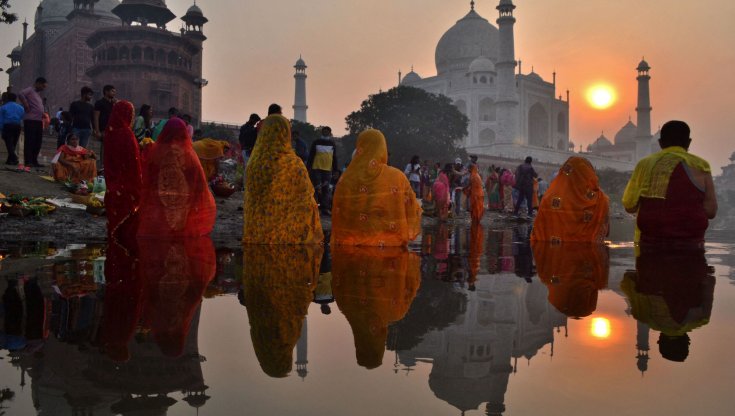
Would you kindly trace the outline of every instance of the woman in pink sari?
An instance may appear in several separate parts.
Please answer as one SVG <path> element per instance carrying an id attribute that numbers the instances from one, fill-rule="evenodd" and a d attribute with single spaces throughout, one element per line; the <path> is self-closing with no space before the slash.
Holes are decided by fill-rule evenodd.
<path id="1" fill-rule="evenodd" d="M 449 179 L 448 178 L 447 173 L 451 171 L 451 165 L 447 165 L 439 174 L 437 179 L 432 186 L 432 193 L 436 208 L 437 217 L 442 221 L 446 221 L 448 216 L 450 197 L 449 195 L 450 191 Z"/>
<path id="2" fill-rule="evenodd" d="M 140 205 L 142 182 L 141 164 L 139 146 L 131 127 L 135 113 L 133 105 L 127 101 L 119 101 L 114 104 L 104 136 L 104 155 L 105 177 L 107 191 L 105 195 L 105 204 L 108 221 L 108 237 L 114 236 L 119 239 L 124 232 L 125 239 L 134 238 L 136 231 L 135 217 Z"/>
<path id="3" fill-rule="evenodd" d="M 502 199 L 504 211 L 507 212 L 514 212 L 513 191 L 513 187 L 515 184 L 515 175 L 509 169 L 505 169 L 500 177 L 500 181 L 502 189 L 503 199 Z"/>

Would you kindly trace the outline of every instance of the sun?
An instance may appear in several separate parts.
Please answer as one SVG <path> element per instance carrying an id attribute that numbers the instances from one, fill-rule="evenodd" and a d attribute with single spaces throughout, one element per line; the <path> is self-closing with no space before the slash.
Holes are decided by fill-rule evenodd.
<path id="1" fill-rule="evenodd" d="M 596 338 L 605 339 L 610 337 L 611 333 L 611 324 L 609 319 L 605 318 L 593 318 L 591 321 L 590 330 L 592 335 Z"/>
<path id="2" fill-rule="evenodd" d="M 604 84 L 596 84 L 588 89 L 586 95 L 587 101 L 593 108 L 601 110 L 607 109 L 614 105 L 617 99 L 616 91 L 610 85 Z"/>

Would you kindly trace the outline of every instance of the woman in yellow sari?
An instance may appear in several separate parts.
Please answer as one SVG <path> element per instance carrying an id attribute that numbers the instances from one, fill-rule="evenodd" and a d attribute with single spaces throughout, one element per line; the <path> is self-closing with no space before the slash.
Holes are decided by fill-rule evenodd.
<path id="1" fill-rule="evenodd" d="M 82 181 L 91 181 L 97 176 L 96 159 L 96 155 L 91 151 L 79 145 L 79 138 L 73 134 L 69 134 L 66 140 L 66 144 L 60 147 L 52 161 L 52 169 L 55 180 L 61 182 L 69 180 L 73 183 L 79 183 Z"/>
<path id="2" fill-rule="evenodd" d="M 227 141 L 217 140 L 209 138 L 194 141 L 193 147 L 200 161 L 208 182 L 212 180 L 217 176 L 218 170 L 218 161 L 225 156 L 225 151 L 231 146 Z"/>
<path id="3" fill-rule="evenodd" d="M 289 120 L 279 115 L 272 115 L 263 120 L 256 143 L 247 166 L 246 175 L 247 179 L 244 200 L 244 217 L 243 244 L 320 244 L 324 239 L 317 205 L 314 199 L 314 190 L 303 162 L 295 153 L 291 145 L 291 130 Z"/>
<path id="4" fill-rule="evenodd" d="M 403 172 L 387 165 L 388 156 L 385 136 L 378 130 L 370 129 L 359 134 L 354 158 L 338 182 L 334 196 L 332 214 L 332 245 L 378 246 L 404 246 L 420 233 L 422 211 L 409 182 Z"/>
<path id="5" fill-rule="evenodd" d="M 602 243 L 608 234 L 609 228 L 609 199 L 600 188 L 598 178 L 592 165 L 583 157 L 570 157 L 561 168 L 556 178 L 552 183 L 541 202 L 538 214 L 533 226 L 532 241 L 549 241 L 554 243 L 569 242 L 579 242 Z"/>

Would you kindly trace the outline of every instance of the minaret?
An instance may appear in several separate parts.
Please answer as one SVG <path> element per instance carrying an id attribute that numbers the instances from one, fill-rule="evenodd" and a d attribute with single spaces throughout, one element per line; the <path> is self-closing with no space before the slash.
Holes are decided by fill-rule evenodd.
<path id="1" fill-rule="evenodd" d="M 307 110 L 308 108 L 306 100 L 306 77 L 307 79 L 306 70 L 307 66 L 304 61 L 300 56 L 294 67 L 296 71 L 294 76 L 295 80 L 295 101 L 293 106 L 294 112 L 294 120 L 306 123 L 307 121 Z"/>
<path id="2" fill-rule="evenodd" d="M 519 125 L 518 110 L 518 100 L 515 76 L 515 70 L 516 66 L 514 42 L 514 25 L 516 21 L 513 15 L 513 11 L 516 7 L 511 0 L 501 0 L 496 8 L 499 12 L 499 17 L 496 21 L 499 28 L 499 59 L 496 66 L 498 76 L 497 117 L 498 122 L 497 137 L 497 143 L 515 143 L 518 139 L 518 129 Z"/>
<path id="3" fill-rule="evenodd" d="M 646 324 L 636 320 L 637 324 L 637 353 L 636 357 L 637 359 L 637 367 L 643 375 L 648 368 L 648 359 L 649 361 L 648 351 L 650 350 L 649 341 L 649 326 Z"/>
<path id="4" fill-rule="evenodd" d="M 207 80 L 203 78 L 203 59 L 204 51 L 203 44 L 207 38 L 203 32 L 204 25 L 208 23 L 208 19 L 204 15 L 200 7 L 197 5 L 195 0 L 193 5 L 188 9 L 186 13 L 181 19 L 185 25 L 181 31 L 183 37 L 190 39 L 198 49 L 198 53 L 194 55 L 191 63 L 193 71 L 200 76 L 194 80 L 194 84 L 198 87 L 194 90 L 192 95 L 191 110 L 195 116 L 193 123 L 194 126 L 200 126 L 202 116 L 202 99 L 203 93 L 202 89 L 208 84 Z"/>
<path id="5" fill-rule="evenodd" d="M 308 318 L 304 317 L 301 333 L 301 335 L 297 343 L 296 349 L 297 349 L 296 371 L 303 381 L 308 373 L 307 367 L 308 361 L 308 336 L 307 319 Z"/>
<path id="6" fill-rule="evenodd" d="M 636 162 L 649 155 L 651 151 L 651 142 L 652 138 L 651 129 L 651 114 L 652 108 L 650 102 L 650 88 L 649 84 L 650 78 L 649 71 L 651 68 L 645 60 L 642 60 L 637 68 L 638 74 L 638 104 L 636 109 L 637 115 L 636 153 Z"/>

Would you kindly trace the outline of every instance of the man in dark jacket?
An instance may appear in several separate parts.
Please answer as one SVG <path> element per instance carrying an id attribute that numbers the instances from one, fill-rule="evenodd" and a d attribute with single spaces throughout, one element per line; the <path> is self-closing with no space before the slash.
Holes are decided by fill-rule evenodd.
<path id="1" fill-rule="evenodd" d="M 514 215 L 518 215 L 519 210 L 524 200 L 526 201 L 526 205 L 528 209 L 528 214 L 532 216 L 533 208 L 533 192 L 534 178 L 537 178 L 538 176 L 531 164 L 533 159 L 530 156 L 525 158 L 525 163 L 519 165 L 516 171 L 516 188 L 519 192 L 519 196 L 514 208 Z"/>
<path id="2" fill-rule="evenodd" d="M 249 120 L 241 127 L 239 137 L 239 142 L 241 146 L 243 159 L 243 165 L 246 166 L 251 153 L 255 145 L 258 133 L 255 125 L 262 119 L 256 114 L 254 113 L 250 115 Z"/>

